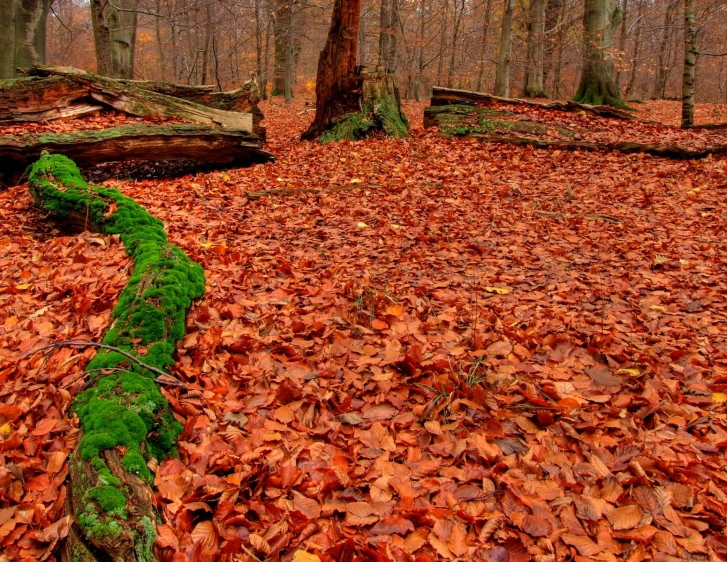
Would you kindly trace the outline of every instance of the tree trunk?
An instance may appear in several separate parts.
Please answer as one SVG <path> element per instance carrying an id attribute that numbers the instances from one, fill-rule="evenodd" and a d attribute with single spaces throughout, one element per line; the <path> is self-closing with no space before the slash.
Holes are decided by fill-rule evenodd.
<path id="1" fill-rule="evenodd" d="M 500 42 L 500 49 L 497 66 L 495 86 L 495 95 L 503 97 L 509 97 L 509 72 L 512 43 L 512 23 L 515 4 L 515 0 L 504 0 Z"/>
<path id="2" fill-rule="evenodd" d="M 90 0 L 91 16 L 94 34 L 98 73 L 107 77 L 133 79 L 134 75 L 134 59 L 137 19 L 137 11 L 138 0 L 118 0 L 114 3 L 104 0 Z"/>
<path id="3" fill-rule="evenodd" d="M 452 87 L 453 85 L 456 59 L 457 55 L 457 45 L 459 38 L 459 33 L 461 22 L 465 9 L 465 0 L 461 0 L 459 12 L 458 9 L 458 1 L 454 0 L 453 5 L 453 28 L 451 46 L 450 61 L 447 74 L 447 87 Z"/>
<path id="4" fill-rule="evenodd" d="M 274 71 L 272 96 L 281 96 L 286 94 L 286 69 L 288 65 L 288 39 L 291 29 L 291 21 L 290 4 L 288 0 L 277 0 L 276 7 L 274 13 L 273 27 L 274 31 Z"/>
<path id="5" fill-rule="evenodd" d="M 444 0 L 442 11 L 442 22 L 439 43 L 439 50 L 436 79 L 436 85 L 440 85 L 441 82 L 444 60 L 446 44 L 448 23 L 448 18 L 449 0 Z"/>
<path id="6" fill-rule="evenodd" d="M 616 75 L 616 84 L 620 92 L 622 73 L 625 63 L 625 53 L 627 33 L 628 6 L 629 0 L 623 0 L 622 20 L 621 21 L 618 46 L 618 55 L 620 63 Z"/>
<path id="7" fill-rule="evenodd" d="M 641 34 L 642 30 L 641 19 L 642 19 L 645 0 L 638 0 L 637 21 L 638 25 L 636 27 L 634 42 L 634 49 L 631 64 L 631 71 L 628 83 L 625 92 L 625 97 L 627 100 L 631 98 L 634 90 L 639 58 L 641 43 Z"/>
<path id="8" fill-rule="evenodd" d="M 682 109 L 681 126 L 686 128 L 692 126 L 694 122 L 695 88 L 695 70 L 697 58 L 695 14 L 695 0 L 684 0 L 684 39 L 685 43 L 683 76 L 682 91 Z"/>
<path id="9" fill-rule="evenodd" d="M 44 64 L 46 55 L 46 22 L 51 0 L 0 0 L 0 13 L 0 78 L 13 78 L 16 74 L 16 68 L 26 68 L 36 64 Z"/>
<path id="10" fill-rule="evenodd" d="M 482 91 L 484 86 L 485 71 L 487 62 L 488 44 L 488 34 L 492 0 L 486 0 L 484 18 L 483 16 L 482 30 L 479 60 L 479 68 L 476 87 L 476 91 Z"/>
<path id="11" fill-rule="evenodd" d="M 381 0 L 380 19 L 379 54 L 379 63 L 383 68 L 385 72 L 390 74 L 394 72 L 395 68 L 396 54 L 396 32 L 395 27 L 397 22 L 398 10 L 398 0 Z"/>
<path id="12" fill-rule="evenodd" d="M 544 51 L 545 29 L 545 16 L 546 0 L 531 0 L 530 9 L 530 18 L 528 26 L 528 65 L 526 77 L 525 93 L 525 97 L 535 98 L 538 97 L 547 97 L 544 88 Z"/>
<path id="13" fill-rule="evenodd" d="M 617 107 L 625 107 L 615 81 L 615 68 L 612 53 L 614 45 L 615 32 L 620 23 L 621 14 L 616 0 L 586 0 L 584 19 L 584 27 L 583 68 L 579 88 L 573 100 L 583 104 L 600 105 L 605 104 Z"/>
<path id="14" fill-rule="evenodd" d="M 284 83 L 284 92 L 286 102 L 291 102 L 293 97 L 292 87 L 293 83 L 294 46 L 293 42 L 292 23 L 293 12 L 292 14 L 293 0 L 287 0 L 288 30 L 285 37 L 286 41 Z"/>
<path id="15" fill-rule="evenodd" d="M 666 88 L 669 71 L 669 57 L 671 53 L 671 48 L 672 38 L 674 31 L 674 20 L 678 5 L 678 0 L 670 0 L 667 6 L 664 18 L 662 39 L 659 47 L 656 77 L 651 95 L 652 99 L 659 99 L 664 97 Z"/>
<path id="16" fill-rule="evenodd" d="M 418 101 L 422 101 L 421 93 L 421 89 L 423 81 L 424 71 L 424 48 L 425 26 L 426 0 L 421 0 L 419 11 L 419 17 L 417 31 L 417 41 L 416 50 L 417 54 L 416 67 L 416 75 L 413 88 L 414 90 L 414 98 Z"/>
<path id="17" fill-rule="evenodd" d="M 331 126 L 334 120 L 348 113 L 359 112 L 359 102 L 361 98 L 361 79 L 356 73 L 358 46 L 358 29 L 360 21 L 361 0 L 335 0 L 331 23 L 326 43 L 319 56 L 316 84 L 316 113 L 313 123 L 301 138 L 310 139 L 318 137 Z"/>
<path id="18" fill-rule="evenodd" d="M 262 17 L 263 15 L 262 0 L 254 0 L 255 20 L 256 61 L 256 68 L 257 80 L 260 86 L 260 90 L 262 99 L 266 99 L 266 76 L 264 75 L 263 62 L 263 50 L 264 46 L 263 35 L 263 26 Z"/>

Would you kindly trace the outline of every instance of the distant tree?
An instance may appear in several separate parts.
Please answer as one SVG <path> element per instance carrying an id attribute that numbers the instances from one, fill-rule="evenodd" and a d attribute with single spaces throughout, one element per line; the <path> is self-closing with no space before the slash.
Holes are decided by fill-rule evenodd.
<path id="1" fill-rule="evenodd" d="M 90 4 L 97 63 L 97 72 L 108 77 L 130 79 L 134 79 L 134 57 L 136 42 L 137 16 L 138 0 L 116 0 L 112 2 L 108 0 L 91 0 Z"/>
<path id="2" fill-rule="evenodd" d="M 695 0 L 684 0 L 684 40 L 685 44 L 682 89 L 682 110 L 681 123 L 682 127 L 688 127 L 694 125 L 695 83 L 695 71 L 697 56 L 696 36 L 695 13 Z"/>
<path id="3" fill-rule="evenodd" d="M 573 101 L 586 104 L 599 105 L 607 104 L 617 107 L 625 107 L 615 80 L 615 67 L 613 55 L 615 32 L 621 22 L 621 13 L 618 7 L 617 0 L 585 0 L 584 27 L 583 67 L 579 87 Z"/>
<path id="4" fill-rule="evenodd" d="M 38 64 L 44 64 L 46 60 L 46 24 L 47 16 L 52 0 L 0 0 L 0 78 L 11 78 L 15 76 L 17 68 L 23 68 Z"/>
<path id="5" fill-rule="evenodd" d="M 545 33 L 545 24 L 546 0 L 531 0 L 528 28 L 527 62 L 526 81 L 524 91 L 526 97 L 546 97 L 544 86 L 544 59 L 545 51 L 544 47 Z"/>
<path id="6" fill-rule="evenodd" d="M 495 85 L 495 95 L 503 97 L 508 97 L 510 88 L 510 63 L 512 47 L 512 29 L 513 13 L 515 6 L 515 0 L 504 0 L 503 14 L 502 18 L 500 42 L 500 48 L 497 65 Z"/>

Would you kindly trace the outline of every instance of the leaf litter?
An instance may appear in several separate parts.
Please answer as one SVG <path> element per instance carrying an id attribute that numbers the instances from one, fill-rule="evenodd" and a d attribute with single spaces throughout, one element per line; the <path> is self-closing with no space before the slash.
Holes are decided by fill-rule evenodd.
<path id="1" fill-rule="evenodd" d="M 272 559 L 295 560 L 715 560 L 727 557 L 725 476 L 727 357 L 725 160 L 720 158 L 678 162 L 638 155 L 548 151 L 441 138 L 420 128 L 422 104 L 407 104 L 415 128 L 411 139 L 315 144 L 296 141 L 313 114 L 302 105 L 263 104 L 275 164 L 164 180 L 109 181 L 164 220 L 173 242 L 204 266 L 208 280 L 207 295 L 193 306 L 174 371 L 189 387 L 163 389 L 185 429 L 179 440 L 179 457 L 155 465 L 156 502 L 162 519 L 155 548 L 160 560 Z M 128 261 L 116 240 L 54 236 L 21 185 L 0 195 L 2 209 L 0 315 L 2 405 L 0 412 L 1 493 L 0 542 L 9 559 L 55 557 L 54 545 L 68 529 L 63 508 L 67 456 L 78 433 L 67 406 L 90 350 L 55 349 L 52 355 L 20 359 L 24 352 L 56 339 L 98 339 L 128 272 Z M 302 190 L 291 195 L 253 198 L 250 193 L 273 189 Z"/>

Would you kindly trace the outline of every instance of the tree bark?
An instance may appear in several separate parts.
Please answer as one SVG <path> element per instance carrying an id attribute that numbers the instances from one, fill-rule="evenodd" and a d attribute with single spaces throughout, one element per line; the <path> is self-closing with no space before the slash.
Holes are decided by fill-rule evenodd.
<path id="1" fill-rule="evenodd" d="M 485 8 L 485 12 L 483 17 L 481 41 L 479 59 L 479 67 L 477 81 L 475 90 L 479 92 L 483 90 L 484 85 L 485 71 L 487 62 L 488 46 L 488 34 L 492 0 L 486 0 Z"/>
<path id="2" fill-rule="evenodd" d="M 274 71 L 272 96 L 283 96 L 286 92 L 286 71 L 289 55 L 288 38 L 291 32 L 291 21 L 290 4 L 288 0 L 277 0 L 276 6 L 274 12 L 273 28 L 274 32 Z"/>
<path id="3" fill-rule="evenodd" d="M 500 49 L 497 66 L 495 86 L 495 95 L 503 97 L 509 97 L 509 93 L 510 87 L 509 82 L 511 50 L 512 46 L 512 27 L 513 13 L 515 5 L 515 0 L 504 0 L 500 42 Z"/>
<path id="4" fill-rule="evenodd" d="M 534 98 L 539 97 L 547 97 L 544 87 L 544 51 L 545 29 L 545 18 L 546 0 L 531 0 L 530 9 L 530 19 L 528 25 L 528 65 L 524 93 L 526 97 Z"/>
<path id="5" fill-rule="evenodd" d="M 198 88 L 182 87 L 149 82 L 119 81 L 72 69 L 47 67 L 33 71 L 52 75 L 42 80 L 34 77 L 14 81 L 8 85 L 0 85 L 0 121 L 22 121 L 69 117 L 75 111 L 89 112 L 94 107 L 106 106 L 128 114 L 142 117 L 153 115 L 175 117 L 202 124 L 265 134 L 258 126 L 261 116 L 256 108 L 257 86 L 251 81 L 235 92 L 216 94 Z M 192 90 L 197 99 L 209 105 L 203 105 L 154 91 L 160 88 L 164 91 L 180 92 Z M 243 104 L 250 109 L 244 113 L 219 109 L 215 106 L 227 107 L 236 103 Z"/>
<path id="6" fill-rule="evenodd" d="M 460 0 L 460 8 L 458 11 L 458 0 L 453 0 L 453 26 L 451 46 L 450 59 L 447 75 L 447 87 L 452 87 L 454 79 L 455 66 L 457 55 L 457 46 L 462 18 L 465 10 L 465 0 Z"/>
<path id="7" fill-rule="evenodd" d="M 695 85 L 695 70 L 697 59 L 696 32 L 695 17 L 695 0 L 684 0 L 684 40 L 685 44 L 683 77 L 682 88 L 682 107 L 681 126 L 685 128 L 694 125 Z"/>
<path id="8" fill-rule="evenodd" d="M 136 35 L 138 0 L 118 0 L 114 3 L 104 0 L 90 0 L 91 14 L 97 62 L 97 70 L 99 74 L 113 78 L 134 79 L 134 58 Z"/>
<path id="9" fill-rule="evenodd" d="M 631 62 L 631 71 L 628 83 L 625 92 L 625 97 L 627 100 L 631 98 L 633 94 L 638 66 L 639 66 L 638 61 L 641 45 L 641 40 L 642 26 L 640 22 L 643 15 L 645 0 L 638 0 L 637 20 L 638 24 L 636 28 L 634 40 L 634 49 Z"/>
<path id="10" fill-rule="evenodd" d="M 659 48 L 657 60 L 657 71 L 652 92 L 651 99 L 664 99 L 669 72 L 669 60 L 671 52 L 672 37 L 674 33 L 674 22 L 679 0 L 670 0 L 667 6 L 663 23 L 663 33 Z"/>
<path id="11" fill-rule="evenodd" d="M 273 155 L 262 149 L 263 141 L 259 136 L 241 131 L 233 131 L 198 125 L 175 124 L 171 125 L 125 125 L 99 131 L 87 130 L 70 133 L 12 136 L 0 136 L 0 158 L 4 163 L 2 172 L 5 176 L 5 183 L 11 183 L 14 177 L 23 173 L 27 166 L 39 158 L 43 151 L 64 154 L 83 167 L 105 162 L 137 160 L 150 160 L 159 161 L 178 160 L 195 161 L 206 164 L 235 165 L 245 166 L 254 163 L 269 162 Z"/>
<path id="12" fill-rule="evenodd" d="M 617 107 L 625 107 L 615 81 L 615 69 L 612 51 L 614 46 L 615 32 L 620 23 L 621 14 L 616 0 L 586 0 L 584 19 L 584 29 L 583 68 L 579 88 L 573 100 L 583 104 L 600 105 L 605 104 Z"/>
<path id="13" fill-rule="evenodd" d="M 51 0 L 1 0 L 0 8 L 0 78 L 13 78 L 16 74 L 16 69 L 29 67 L 35 64 L 44 64 L 46 56 L 46 22 Z"/>
<path id="14" fill-rule="evenodd" d="M 395 68 L 396 54 L 396 32 L 395 28 L 398 18 L 398 0 L 381 0 L 380 17 L 379 58 L 379 63 L 383 68 L 385 72 L 390 74 L 394 72 Z"/>
<path id="15" fill-rule="evenodd" d="M 335 0 L 330 28 L 325 46 L 319 57 L 316 84 L 316 113 L 313 123 L 301 138 L 310 139 L 318 137 L 331 126 L 334 120 L 348 113 L 359 112 L 359 102 L 361 98 L 361 80 L 356 71 L 358 47 L 358 29 L 360 21 L 361 0 Z"/>
<path id="16" fill-rule="evenodd" d="M 627 25 L 629 0 L 623 0 L 623 8 L 619 35 L 618 48 L 618 56 L 620 63 L 616 73 L 616 86 L 621 90 L 621 79 L 625 61 L 625 53 L 627 33 Z"/>

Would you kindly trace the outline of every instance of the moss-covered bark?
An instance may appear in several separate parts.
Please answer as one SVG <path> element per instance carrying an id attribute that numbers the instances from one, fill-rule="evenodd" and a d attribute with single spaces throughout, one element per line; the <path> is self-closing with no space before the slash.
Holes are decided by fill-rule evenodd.
<path id="1" fill-rule="evenodd" d="M 104 373 L 93 385 L 75 398 L 72 410 L 78 414 L 82 432 L 79 445 L 71 458 L 71 506 L 78 528 L 66 548 L 66 556 L 79 552 L 85 557 L 101 551 L 100 559 L 146 562 L 154 559 L 152 551 L 156 527 L 150 485 L 154 478 L 146 463 L 152 458 L 160 459 L 175 452 L 175 440 L 181 429 L 154 380 L 155 375 L 117 352 L 103 350 L 88 365 L 86 370 Z M 86 184 L 74 163 L 65 156 L 45 154 L 31 167 L 28 186 L 37 204 L 61 222 L 82 222 L 87 228 L 108 234 L 119 234 L 134 263 L 134 271 L 113 312 L 113 322 L 102 342 L 138 356 L 148 365 L 161 369 L 171 367 L 177 342 L 184 336 L 186 312 L 192 301 L 204 293 L 204 273 L 201 267 L 187 257 L 181 249 L 169 243 L 161 221 L 152 216 L 142 207 L 116 190 Z"/>

